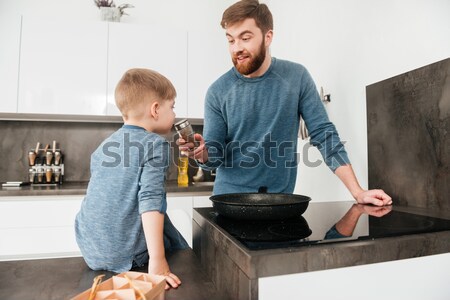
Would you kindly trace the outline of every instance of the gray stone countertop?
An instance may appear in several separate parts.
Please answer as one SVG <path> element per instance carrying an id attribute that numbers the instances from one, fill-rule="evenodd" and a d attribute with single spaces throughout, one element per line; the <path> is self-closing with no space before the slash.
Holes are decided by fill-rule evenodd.
<path id="1" fill-rule="evenodd" d="M 0 187 L 0 197 L 15 196 L 44 196 L 67 195 L 85 195 L 87 190 L 88 182 L 64 182 L 63 184 L 58 186 L 32 185 L 27 185 L 20 187 Z M 166 186 L 167 196 L 193 196 L 212 195 L 213 182 L 190 183 L 188 187 L 178 187 L 176 181 L 167 181 Z"/>
<path id="2" fill-rule="evenodd" d="M 220 258 L 216 250 L 227 249 L 228 258 L 240 266 L 240 270 L 250 279 L 288 274 L 332 269 L 357 265 L 384 262 L 450 252 L 450 231 L 433 232 L 364 240 L 347 241 L 339 243 L 321 244 L 295 248 L 272 249 L 252 251 L 247 249 L 228 233 L 213 223 L 207 213 L 210 208 L 198 208 L 193 210 L 194 228 L 194 250 L 201 259 L 203 265 L 209 274 L 213 273 L 214 269 L 221 270 L 220 263 L 215 266 L 210 264 L 212 260 L 211 254 Z M 393 207 L 394 210 L 419 214 L 435 217 L 450 219 L 450 212 L 434 211 L 430 209 L 403 207 Z M 294 261 L 302 263 L 291 263 Z"/>
<path id="3" fill-rule="evenodd" d="M 105 274 L 104 281 L 115 274 L 104 271 L 93 271 L 87 267 L 82 257 L 73 257 L 71 258 L 63 258 L 0 262 L 0 299 L 16 300 L 29 299 L 43 299 L 48 300 L 59 299 L 69 299 L 91 287 L 94 277 L 101 274 Z M 165 292 L 165 299 L 203 300 L 218 299 L 214 285 L 201 268 L 198 260 L 191 248 L 166 254 L 172 272 L 182 280 L 182 284 L 177 288 Z M 133 271 L 148 272 L 146 266 Z"/>

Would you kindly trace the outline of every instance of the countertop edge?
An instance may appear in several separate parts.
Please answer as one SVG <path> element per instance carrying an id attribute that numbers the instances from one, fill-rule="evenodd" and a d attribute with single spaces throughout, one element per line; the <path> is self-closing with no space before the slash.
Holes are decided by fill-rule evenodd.
<path id="1" fill-rule="evenodd" d="M 85 195 L 87 191 L 88 182 L 72 183 L 68 182 L 63 184 L 60 186 L 31 186 L 29 185 L 21 187 L 0 187 L 0 201 L 4 198 L 8 197 L 35 196 L 70 196 Z M 191 184 L 187 187 L 178 187 L 173 181 L 166 184 L 166 192 L 168 197 L 202 196 L 212 196 L 213 184 L 197 186 Z"/>

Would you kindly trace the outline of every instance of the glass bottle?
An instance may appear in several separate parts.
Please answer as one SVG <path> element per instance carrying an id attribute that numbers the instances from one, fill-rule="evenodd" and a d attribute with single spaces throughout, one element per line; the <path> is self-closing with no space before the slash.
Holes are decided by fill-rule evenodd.
<path id="1" fill-rule="evenodd" d="M 186 154 L 182 152 L 180 152 L 178 160 L 178 174 L 177 178 L 178 186 L 183 187 L 187 187 L 189 183 L 188 172 L 188 167 L 189 163 L 188 158 Z M 187 119 L 184 119 L 174 124 L 174 126 L 177 132 L 186 142 L 190 142 L 195 144 L 194 134 L 195 134 L 191 125 Z"/>
<path id="2" fill-rule="evenodd" d="M 178 186 L 182 187 L 186 187 L 189 185 L 188 170 L 188 157 L 180 154 L 180 156 L 178 159 L 178 173 L 177 180 Z"/>

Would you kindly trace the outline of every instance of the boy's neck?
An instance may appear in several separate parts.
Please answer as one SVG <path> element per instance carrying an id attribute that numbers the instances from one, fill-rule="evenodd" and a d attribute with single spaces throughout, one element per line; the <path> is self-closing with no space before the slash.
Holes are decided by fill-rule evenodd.
<path id="1" fill-rule="evenodd" d="M 148 123 L 137 120 L 133 120 L 127 119 L 129 120 L 124 120 L 124 125 L 131 125 L 143 128 L 147 131 L 152 132 L 153 132 L 152 128 L 151 127 Z"/>

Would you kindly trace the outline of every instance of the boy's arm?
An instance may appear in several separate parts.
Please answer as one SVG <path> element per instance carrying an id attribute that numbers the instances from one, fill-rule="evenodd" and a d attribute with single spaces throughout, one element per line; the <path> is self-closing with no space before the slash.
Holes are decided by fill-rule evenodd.
<path id="1" fill-rule="evenodd" d="M 161 275 L 165 276 L 167 282 L 172 287 L 176 288 L 181 282 L 179 278 L 175 274 L 171 273 L 165 257 L 165 253 L 163 237 L 164 214 L 157 211 L 148 211 L 141 214 L 142 222 L 146 240 L 147 247 L 149 254 L 149 273 Z M 170 286 L 166 284 L 166 290 Z"/>

